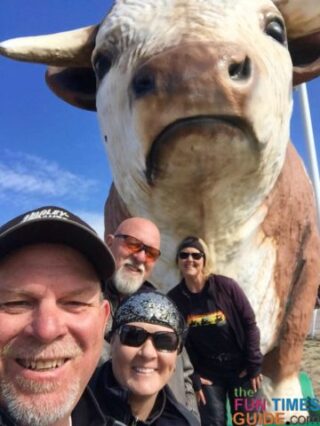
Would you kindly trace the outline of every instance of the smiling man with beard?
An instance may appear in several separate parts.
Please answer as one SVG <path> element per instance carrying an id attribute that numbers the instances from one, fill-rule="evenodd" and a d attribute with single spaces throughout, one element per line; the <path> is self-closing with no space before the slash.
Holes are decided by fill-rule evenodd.
<path id="1" fill-rule="evenodd" d="M 112 419 L 105 419 L 90 389 L 86 386 L 97 364 L 102 349 L 105 330 L 109 314 L 109 304 L 103 297 L 104 282 L 114 273 L 114 260 L 107 247 L 90 227 L 78 217 L 63 209 L 49 206 L 40 208 L 17 217 L 0 228 L 0 424 L 7 426 L 103 426 L 115 424 Z"/>
<path id="2" fill-rule="evenodd" d="M 156 261 L 160 255 L 160 233 L 156 225 L 152 222 L 144 218 L 134 217 L 125 220 L 119 225 L 114 234 L 107 235 L 106 242 L 110 249 L 114 257 L 116 265 L 116 271 L 113 278 L 108 281 L 105 292 L 109 301 L 111 302 L 111 311 L 114 312 L 117 308 L 122 299 L 138 291 L 154 289 L 153 285 L 146 280 L 150 276 Z"/>

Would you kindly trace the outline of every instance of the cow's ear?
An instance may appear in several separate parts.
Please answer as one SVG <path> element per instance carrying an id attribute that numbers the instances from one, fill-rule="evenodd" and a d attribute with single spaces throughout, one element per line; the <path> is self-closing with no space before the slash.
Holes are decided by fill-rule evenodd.
<path id="1" fill-rule="evenodd" d="M 289 49 L 291 56 L 293 64 L 293 84 L 297 85 L 317 77 L 320 75 L 320 31 L 315 33 L 289 41 Z"/>
<path id="2" fill-rule="evenodd" d="M 46 81 L 51 90 L 60 98 L 72 105 L 84 109 L 94 111 L 96 110 L 96 80 L 94 72 L 91 67 L 59 67 L 49 66 L 46 73 Z"/>

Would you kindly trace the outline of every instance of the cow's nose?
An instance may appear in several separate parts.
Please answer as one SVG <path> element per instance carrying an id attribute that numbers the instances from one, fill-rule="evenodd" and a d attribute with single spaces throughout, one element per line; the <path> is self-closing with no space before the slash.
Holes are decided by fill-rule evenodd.
<path id="1" fill-rule="evenodd" d="M 230 77 L 233 81 L 241 81 L 249 79 L 251 75 L 251 61 L 247 55 L 243 60 L 231 60 L 228 68 L 228 72 Z"/>
<path id="2" fill-rule="evenodd" d="M 171 97 L 180 94 L 184 96 L 201 96 L 207 94 L 209 90 L 223 90 L 227 87 L 231 90 L 239 90 L 243 91 L 245 87 L 249 88 L 252 81 L 254 64 L 245 48 L 234 45 L 223 45 L 216 46 L 209 43 L 194 42 L 175 47 L 158 54 L 143 62 L 136 70 L 132 79 L 130 88 L 134 99 L 139 99 L 154 95 L 162 97 L 167 95 Z"/>

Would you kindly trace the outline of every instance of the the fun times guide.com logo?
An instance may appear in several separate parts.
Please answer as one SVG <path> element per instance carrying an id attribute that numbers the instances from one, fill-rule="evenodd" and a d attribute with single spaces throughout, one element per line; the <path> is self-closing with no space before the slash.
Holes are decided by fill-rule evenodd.
<path id="1" fill-rule="evenodd" d="M 306 424 L 320 425 L 320 400 L 317 398 L 272 398 L 271 403 L 271 408 L 267 406 L 267 399 L 254 397 L 254 391 L 244 389 L 240 387 L 234 390 L 234 394 L 233 409 L 234 413 L 232 417 L 233 423 L 240 426 L 258 425 L 279 425 L 294 424 L 299 425 Z M 289 412 L 298 412 L 303 414 L 296 415 L 292 414 L 288 420 Z"/>

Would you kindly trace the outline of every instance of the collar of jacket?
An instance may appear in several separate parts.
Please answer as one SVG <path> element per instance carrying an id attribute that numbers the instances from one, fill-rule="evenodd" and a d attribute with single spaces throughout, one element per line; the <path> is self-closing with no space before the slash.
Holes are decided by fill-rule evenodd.
<path id="1" fill-rule="evenodd" d="M 110 425 L 115 423 L 107 419 L 106 419 L 101 410 L 96 399 L 95 398 L 91 389 L 87 387 L 81 397 L 78 403 L 74 409 L 72 413 L 72 425 L 77 426 L 105 426 Z"/>
<path id="2" fill-rule="evenodd" d="M 215 275 L 211 274 L 206 278 L 205 284 L 203 288 L 200 292 L 202 292 L 207 291 L 211 296 L 213 293 L 213 286 L 215 282 L 214 276 Z M 192 294 L 188 288 L 186 284 L 184 277 L 180 282 L 179 285 L 181 285 L 182 293 L 187 297 L 190 299 L 190 295 Z"/>
<path id="3" fill-rule="evenodd" d="M 120 303 L 122 299 L 120 294 L 115 287 L 114 281 L 115 280 L 111 279 L 107 281 L 105 290 L 104 291 L 104 295 L 106 299 L 110 302 L 111 308 L 111 315 L 113 316 Z M 153 284 L 148 281 L 144 281 L 141 286 L 137 291 L 137 292 L 146 291 L 151 291 L 156 289 L 156 288 Z"/>
<path id="4" fill-rule="evenodd" d="M 0 425 L 3 426 L 18 426 L 9 415 L 5 412 L 3 408 L 0 407 Z"/>

